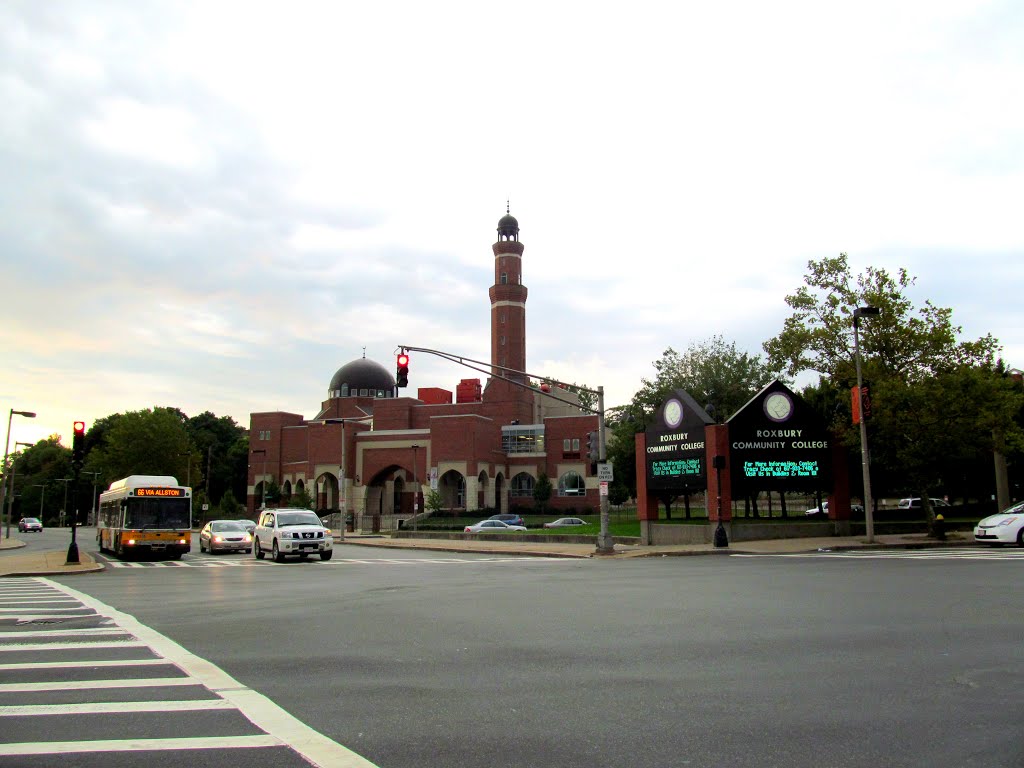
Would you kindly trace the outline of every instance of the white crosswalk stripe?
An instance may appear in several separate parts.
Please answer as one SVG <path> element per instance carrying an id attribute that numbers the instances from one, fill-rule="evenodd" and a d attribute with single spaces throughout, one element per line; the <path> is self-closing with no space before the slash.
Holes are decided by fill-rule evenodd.
<path id="1" fill-rule="evenodd" d="M 822 550 L 817 552 L 760 554 L 744 553 L 735 553 L 732 557 L 770 557 L 848 559 L 887 559 L 910 560 L 958 560 L 965 561 L 1024 560 L 1024 549 L 1019 548 L 1007 549 L 985 548 L 950 548 L 948 549 L 924 549 L 844 550 L 836 551 Z"/>
<path id="2" fill-rule="evenodd" d="M 438 565 L 499 564 L 519 563 L 532 564 L 569 562 L 572 558 L 557 558 L 522 556 L 489 556 L 472 558 L 462 557 L 428 558 L 424 557 L 402 558 L 337 558 L 327 561 L 312 559 L 305 561 L 302 565 L 311 566 L 332 567 L 360 565 Z M 208 559 L 188 559 L 179 561 L 159 561 L 149 562 L 106 560 L 106 566 L 113 568 L 148 569 L 170 567 L 182 568 L 266 567 L 277 565 L 267 560 L 246 559 L 232 560 Z"/>
<path id="3" fill-rule="evenodd" d="M 0 694 L 9 704 L 0 706 L 4 740 L 0 740 L 0 765 L 17 764 L 4 761 L 33 756 L 60 756 L 60 761 L 94 753 L 172 751 L 183 765 L 191 762 L 187 753 L 194 750 L 290 748 L 313 766 L 343 766 L 347 768 L 374 768 L 373 764 L 295 719 L 276 704 L 132 617 L 66 585 L 43 578 L 0 580 L 0 628 Z M 128 739 L 74 739 L 93 731 L 97 718 L 109 716 L 110 722 L 121 723 L 126 713 L 162 713 L 163 730 Z M 212 736 L 206 723 L 202 734 L 182 733 L 182 718 L 196 712 L 240 714 L 221 721 L 223 732 Z M 81 613 L 50 615 L 49 600 L 73 604 Z M 71 740 L 53 741 L 52 715 L 62 715 L 60 733 Z M 93 700 L 96 691 L 106 691 L 105 699 Z M 128 658 L 109 659 L 111 653 Z M 96 678 L 91 672 L 105 668 Z"/>

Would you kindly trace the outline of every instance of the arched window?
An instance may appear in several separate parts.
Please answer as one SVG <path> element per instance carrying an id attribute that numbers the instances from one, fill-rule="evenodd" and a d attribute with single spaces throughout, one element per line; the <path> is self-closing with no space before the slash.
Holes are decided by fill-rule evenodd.
<path id="1" fill-rule="evenodd" d="M 509 492 L 510 496 L 515 497 L 528 497 L 532 499 L 535 481 L 533 477 L 527 473 L 522 472 L 515 475 L 511 480 Z"/>
<path id="2" fill-rule="evenodd" d="M 585 496 L 586 492 L 585 481 L 576 471 L 568 471 L 560 477 L 558 488 L 558 496 Z"/>
<path id="3" fill-rule="evenodd" d="M 500 278 L 500 284 L 504 284 L 503 285 L 508 283 L 508 277 L 507 273 L 501 273 Z"/>

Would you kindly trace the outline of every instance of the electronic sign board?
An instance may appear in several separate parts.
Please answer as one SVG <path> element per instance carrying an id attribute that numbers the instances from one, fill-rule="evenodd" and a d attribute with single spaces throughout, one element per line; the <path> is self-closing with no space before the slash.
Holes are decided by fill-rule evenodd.
<path id="1" fill-rule="evenodd" d="M 646 474 L 647 488 L 651 491 L 676 491 L 680 493 L 703 491 L 706 487 L 706 461 L 705 426 L 714 422 L 699 404 L 684 390 L 674 390 L 662 404 L 650 428 L 646 430 Z"/>

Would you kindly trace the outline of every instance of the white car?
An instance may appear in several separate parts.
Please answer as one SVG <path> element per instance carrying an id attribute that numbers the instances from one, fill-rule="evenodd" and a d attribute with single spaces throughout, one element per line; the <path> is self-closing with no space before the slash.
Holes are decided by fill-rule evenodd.
<path id="1" fill-rule="evenodd" d="M 898 509 L 922 509 L 922 500 L 918 497 L 900 499 L 897 505 Z M 947 508 L 951 506 L 946 500 L 938 498 L 930 498 L 931 506 L 938 512 L 942 508 Z"/>
<path id="2" fill-rule="evenodd" d="M 507 524 L 499 520 L 492 520 L 488 519 L 463 528 L 465 533 L 487 533 L 510 532 L 523 532 L 528 529 L 523 526 Z"/>
<path id="3" fill-rule="evenodd" d="M 587 525 L 587 522 L 579 518 L 571 517 L 566 518 L 561 518 L 551 522 L 544 523 L 543 528 L 556 528 L 582 526 Z"/>
<path id="4" fill-rule="evenodd" d="M 253 535 L 253 551 L 257 559 L 264 559 L 268 551 L 276 562 L 283 562 L 288 555 L 296 555 L 302 559 L 311 554 L 318 554 L 321 560 L 326 561 L 331 559 L 333 552 L 333 539 L 331 530 L 325 527 L 315 513 L 307 509 L 284 508 L 262 511 Z"/>
<path id="5" fill-rule="evenodd" d="M 1024 501 L 1008 508 L 997 514 L 982 519 L 974 529 L 975 540 L 980 543 L 989 543 L 998 545 L 1007 544 L 1015 544 L 1024 548 Z"/>

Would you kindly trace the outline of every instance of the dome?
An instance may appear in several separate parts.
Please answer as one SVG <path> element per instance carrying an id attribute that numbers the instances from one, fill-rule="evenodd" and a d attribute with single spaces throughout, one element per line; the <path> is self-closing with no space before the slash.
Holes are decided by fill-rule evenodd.
<path id="1" fill-rule="evenodd" d="M 364 396 L 389 397 L 393 394 L 395 386 L 395 380 L 392 374 L 377 362 L 364 358 L 360 358 L 343 365 L 332 377 L 329 387 L 329 397 Z M 387 394 L 376 394 L 382 391 Z M 365 389 L 366 394 L 360 394 Z"/>
<path id="2" fill-rule="evenodd" d="M 507 214 L 498 221 L 498 232 L 499 236 L 513 237 L 518 235 L 519 227 L 517 219 L 509 214 Z"/>

